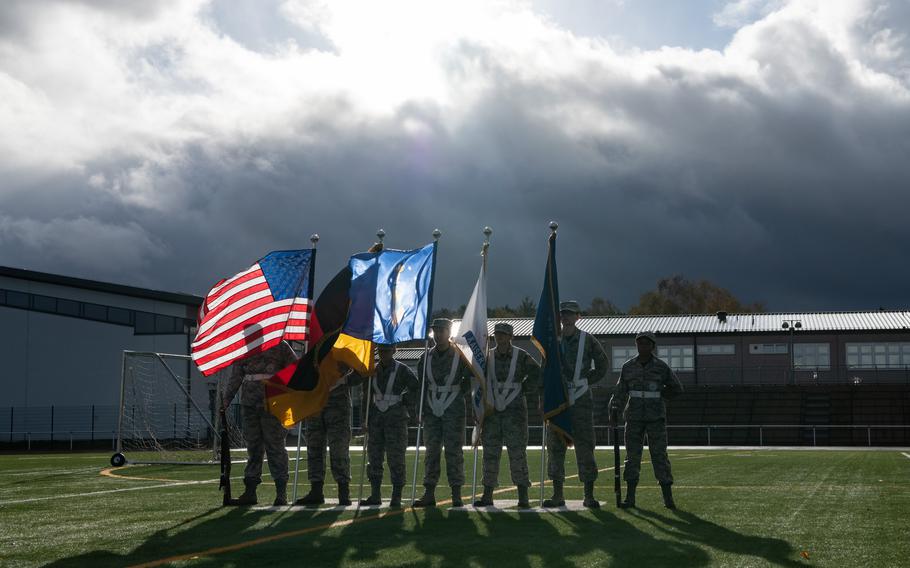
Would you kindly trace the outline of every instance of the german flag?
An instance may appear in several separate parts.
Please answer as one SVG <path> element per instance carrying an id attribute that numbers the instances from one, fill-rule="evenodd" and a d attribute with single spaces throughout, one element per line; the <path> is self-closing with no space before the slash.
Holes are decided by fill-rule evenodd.
<path id="1" fill-rule="evenodd" d="M 299 361 L 281 370 L 266 383 L 267 409 L 287 427 L 291 427 L 298 422 L 321 411 L 327 402 L 332 387 L 351 369 L 364 377 L 373 372 L 372 342 L 357 339 L 342 333 L 349 312 L 350 302 L 351 268 L 346 266 L 326 286 L 316 301 L 310 321 L 311 338 L 308 351 Z"/>

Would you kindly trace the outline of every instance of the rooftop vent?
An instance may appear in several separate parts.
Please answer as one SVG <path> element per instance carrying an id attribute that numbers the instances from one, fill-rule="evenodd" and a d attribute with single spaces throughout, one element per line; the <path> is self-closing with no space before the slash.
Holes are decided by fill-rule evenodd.
<path id="1" fill-rule="evenodd" d="M 726 323 L 727 319 L 727 315 L 728 315 L 726 311 L 718 311 L 717 313 L 716 311 L 716 316 L 719 322 L 724 323 Z"/>

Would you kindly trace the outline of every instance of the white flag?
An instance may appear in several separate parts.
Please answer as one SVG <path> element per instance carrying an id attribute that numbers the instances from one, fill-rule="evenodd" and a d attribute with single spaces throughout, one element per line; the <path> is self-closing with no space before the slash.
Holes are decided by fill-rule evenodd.
<path id="1" fill-rule="evenodd" d="M 486 376 L 488 349 L 486 283 L 486 264 L 488 244 L 485 242 L 482 253 L 482 265 L 478 279 L 461 322 L 457 336 L 452 339 L 461 351 L 466 361 L 470 363 L 474 376 L 472 394 L 472 403 L 475 419 L 475 425 L 472 440 L 473 446 L 478 443 L 484 417 L 489 409 L 486 399 L 486 387 L 485 382 Z"/>

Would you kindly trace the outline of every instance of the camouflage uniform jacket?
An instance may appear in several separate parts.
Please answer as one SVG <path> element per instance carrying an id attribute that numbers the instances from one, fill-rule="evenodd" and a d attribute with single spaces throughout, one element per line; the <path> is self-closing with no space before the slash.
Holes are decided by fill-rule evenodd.
<path id="1" fill-rule="evenodd" d="M 371 412 L 382 411 L 377 403 L 377 391 L 384 396 L 402 397 L 390 404 L 385 412 L 403 412 L 405 416 L 409 415 L 407 409 L 412 399 L 411 395 L 415 400 L 419 395 L 420 386 L 418 378 L 408 366 L 395 360 L 391 365 L 384 366 L 381 362 L 376 365 L 376 373 L 369 382 L 372 393 L 369 394 L 372 407 Z M 369 390 L 364 386 L 361 408 L 365 408 Z M 395 380 L 390 389 L 389 381 L 397 366 Z"/>
<path id="2" fill-rule="evenodd" d="M 497 387 L 508 380 L 513 354 L 517 353 L 516 367 L 513 379 L 520 390 L 517 396 L 500 411 L 522 408 L 526 408 L 522 402 L 525 396 L 537 396 L 541 388 L 541 382 L 540 365 L 524 350 L 512 345 L 504 355 L 494 348 L 490 358 L 495 370 L 495 379 L 488 378 L 487 393 L 488 405 L 496 407 L 496 396 L 492 394 L 497 390 Z M 499 391 L 505 396 L 508 392 Z"/>
<path id="3" fill-rule="evenodd" d="M 333 387 L 330 391 L 326 407 L 336 407 L 341 404 L 352 406 L 351 388 L 360 384 L 364 381 L 363 377 L 354 372 L 350 372 L 341 378 Z"/>
<path id="4" fill-rule="evenodd" d="M 588 385 L 593 385 L 605 377 L 609 368 L 609 361 L 599 341 L 592 334 L 584 333 L 585 343 L 583 350 L 579 379 L 588 381 Z M 563 377 L 568 387 L 573 380 L 575 371 L 579 343 L 582 333 L 580 329 L 570 336 L 563 336 L 560 342 L 561 353 L 563 360 Z M 578 398 L 582 400 L 591 398 L 590 389 Z"/>
<path id="5" fill-rule="evenodd" d="M 280 344 L 266 351 L 241 360 L 231 366 L 231 370 L 224 393 L 224 400 L 228 405 L 242 384 L 240 403 L 245 406 L 265 406 L 265 388 L 262 381 L 247 379 L 247 377 L 268 378 L 297 360 L 296 354 L 286 342 L 281 342 Z"/>
<path id="6" fill-rule="evenodd" d="M 625 420 L 635 420 L 652 421 L 666 418 L 664 399 L 674 397 L 682 392 L 683 388 L 677 376 L 666 362 L 653 355 L 647 362 L 641 363 L 637 356 L 624 363 L 616 386 L 615 403 L 621 408 L 625 403 L 624 414 Z"/>
<path id="7" fill-rule="evenodd" d="M 435 348 L 430 351 L 432 376 L 431 380 L 430 373 L 426 373 L 426 407 L 432 412 L 433 389 L 430 383 L 434 382 L 438 389 L 446 389 L 446 381 L 450 374 L 453 363 L 453 357 L 458 358 L 455 375 L 451 385 L 452 392 L 458 392 L 460 396 L 456 396 L 448 410 L 454 406 L 464 411 L 464 403 L 459 404 L 458 400 L 470 394 L 473 373 L 460 354 L 460 350 L 453 344 L 448 349 L 442 352 Z M 422 355 L 418 362 L 417 369 L 417 377 L 424 377 L 424 368 L 426 355 Z"/>

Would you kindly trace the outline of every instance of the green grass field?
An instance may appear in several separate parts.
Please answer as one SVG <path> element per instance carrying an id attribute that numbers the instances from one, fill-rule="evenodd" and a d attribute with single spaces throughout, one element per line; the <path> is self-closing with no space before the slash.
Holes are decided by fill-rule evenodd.
<path id="1" fill-rule="evenodd" d="M 910 563 L 910 457 L 899 451 L 800 451 L 767 449 L 759 451 L 707 450 L 672 451 L 678 511 L 664 510 L 649 466 L 645 464 L 637 511 L 618 511 L 613 505 L 612 452 L 599 452 L 601 510 L 542 514 L 450 511 L 445 505 L 433 510 L 264 510 L 220 507 L 216 466 L 131 466 L 112 472 L 120 477 L 105 476 L 108 454 L 25 454 L 0 456 L 0 566 L 126 566 L 143 564 L 205 566 L 295 565 L 320 566 L 765 566 L 902 566 Z M 581 499 L 582 486 L 574 476 L 567 481 L 567 499 Z M 260 501 L 270 502 L 274 494 L 268 481 L 260 489 Z M 531 451 L 532 479 L 539 475 L 539 452 Z M 499 499 L 515 499 L 517 493 L 502 484 Z M 242 465 L 234 465 L 235 490 L 239 492 Z M 356 497 L 360 458 L 352 458 Z M 508 483 L 508 468 L 504 454 L 500 482 Z M 570 451 L 567 476 L 576 473 Z M 466 455 L 469 481 L 473 461 Z M 335 497 L 334 485 L 328 485 L 328 497 Z"/>

